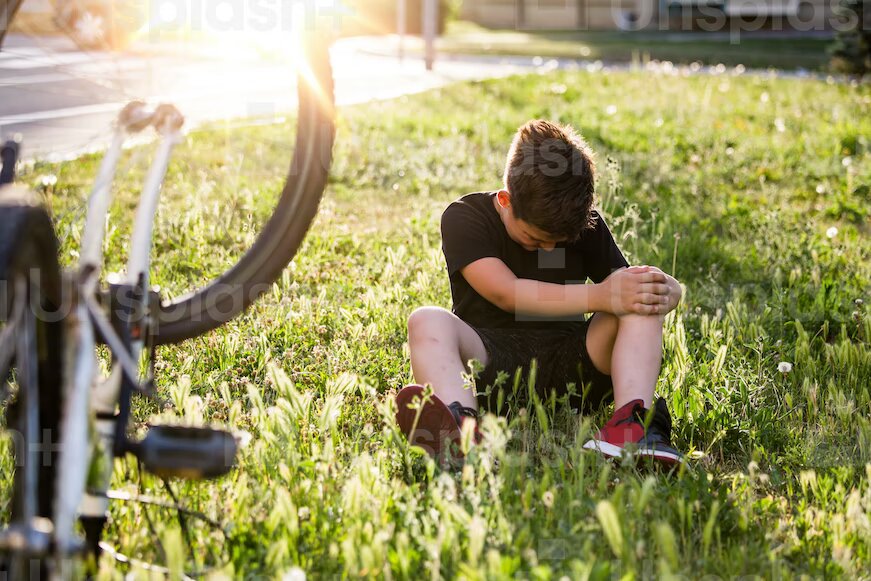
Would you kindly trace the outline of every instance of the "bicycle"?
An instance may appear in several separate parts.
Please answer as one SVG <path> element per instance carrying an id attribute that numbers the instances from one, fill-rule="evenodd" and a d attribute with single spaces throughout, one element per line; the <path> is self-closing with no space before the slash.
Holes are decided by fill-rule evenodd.
<path id="1" fill-rule="evenodd" d="M 233 466 L 238 444 L 231 432 L 213 428 L 167 425 L 152 425 L 142 440 L 130 436 L 132 395 L 154 396 L 155 348 L 210 332 L 244 311 L 258 296 L 273 285 L 297 251 L 315 215 L 326 184 L 335 132 L 333 87 L 327 40 L 310 33 L 305 42 L 309 71 L 297 75 L 298 117 L 293 159 L 277 205 L 253 245 L 229 270 L 206 286 L 177 300 L 165 301 L 148 285 L 154 216 L 174 145 L 180 139 L 184 118 L 172 104 L 149 108 L 145 103 L 132 101 L 121 112 L 90 196 L 78 266 L 70 272 L 61 272 L 58 259 L 58 242 L 50 215 L 33 194 L 13 184 L 20 146 L 12 141 L 3 147 L 0 186 L 0 358 L 1 401 L 7 400 L 7 428 L 13 436 L 15 459 L 10 523 L 0 534 L 0 554 L 5 555 L 6 571 L 13 580 L 35 572 L 58 579 L 70 576 L 76 555 L 100 555 L 108 508 L 111 470 L 114 459 L 132 454 L 145 470 L 164 478 L 210 479 L 227 473 Z M 111 201 L 111 188 L 125 139 L 152 127 L 161 136 L 139 200 L 128 257 L 126 278 L 102 288 L 100 281 L 105 222 Z M 11 22 L 22 0 L 0 0 L 0 22 Z M 112 358 L 108 376 L 101 376 L 96 349 L 105 344 Z M 139 370 L 142 359 L 149 365 L 143 375 Z M 0 49 L 6 30 L 0 28 Z M 75 532 L 79 521 L 83 539 Z"/>

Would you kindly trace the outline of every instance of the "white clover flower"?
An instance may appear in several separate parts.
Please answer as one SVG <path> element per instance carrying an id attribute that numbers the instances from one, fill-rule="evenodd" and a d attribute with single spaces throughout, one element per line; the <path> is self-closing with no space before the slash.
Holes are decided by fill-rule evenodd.
<path id="1" fill-rule="evenodd" d="M 830 239 L 834 238 L 838 233 L 838 231 L 837 227 L 831 226 L 833 227 L 828 228 L 826 232 L 826 236 Z"/>
<path id="2" fill-rule="evenodd" d="M 760 97 L 760 101 L 764 103 L 765 103 L 769 102 L 770 98 L 768 93 L 767 92 L 763 92 Z"/>
<path id="3" fill-rule="evenodd" d="M 785 132 L 786 128 L 784 120 L 781 118 L 776 118 L 774 122 L 775 128 L 778 132 Z"/>
<path id="4" fill-rule="evenodd" d="M 793 365 L 789 362 L 783 361 L 779 363 L 777 368 L 780 373 L 785 375 L 788 374 L 792 371 Z"/>
<path id="5" fill-rule="evenodd" d="M 823 194 L 826 192 L 826 188 L 824 184 L 818 184 L 815 189 L 817 194 Z"/>
<path id="6" fill-rule="evenodd" d="M 852 165 L 852 158 L 849 156 L 842 158 L 842 164 L 844 167 L 848 167 Z"/>
<path id="7" fill-rule="evenodd" d="M 294 566 L 288 570 L 283 573 L 281 577 L 282 581 L 306 581 L 307 576 L 304 570 L 298 567 Z"/>
<path id="8" fill-rule="evenodd" d="M 606 113 L 609 115 L 613 115 L 617 113 L 617 107 L 614 105 L 609 105 L 606 109 Z"/>

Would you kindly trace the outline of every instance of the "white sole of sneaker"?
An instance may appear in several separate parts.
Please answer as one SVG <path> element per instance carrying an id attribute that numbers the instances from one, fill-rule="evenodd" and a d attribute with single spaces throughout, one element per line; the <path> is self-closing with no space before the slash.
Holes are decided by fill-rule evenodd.
<path id="1" fill-rule="evenodd" d="M 632 452 L 608 442 L 592 439 L 586 442 L 582 448 L 597 451 L 610 458 L 639 456 L 648 457 L 670 463 L 683 463 L 683 458 L 673 453 L 655 450 L 636 450 Z"/>
<path id="2" fill-rule="evenodd" d="M 609 443 L 609 442 L 592 439 L 586 442 L 583 446 L 584 449 L 595 450 L 609 457 L 620 457 L 624 455 L 628 455 L 628 452 L 624 449 L 618 446 Z"/>

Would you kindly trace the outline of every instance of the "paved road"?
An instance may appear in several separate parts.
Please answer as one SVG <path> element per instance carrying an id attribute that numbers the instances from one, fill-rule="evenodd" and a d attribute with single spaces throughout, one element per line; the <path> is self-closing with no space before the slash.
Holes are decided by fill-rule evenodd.
<path id="1" fill-rule="evenodd" d="M 39 38 L 11 35 L 0 53 L 0 139 L 20 133 L 24 138 L 26 158 L 62 158 L 104 147 L 109 137 L 111 122 L 124 104 L 134 98 L 175 103 L 187 117 L 189 127 L 210 120 L 240 117 L 270 117 L 295 108 L 295 78 L 288 63 L 265 60 L 257 54 L 219 52 L 187 46 L 159 45 L 138 46 L 128 53 L 82 52 L 64 38 Z M 510 62 L 473 62 L 457 60 L 439 62 L 434 72 L 425 71 L 420 59 L 410 58 L 400 63 L 397 58 L 365 50 L 365 41 L 350 39 L 338 42 L 332 51 L 337 103 L 345 105 L 423 91 L 456 81 L 507 75 L 529 68 Z"/>

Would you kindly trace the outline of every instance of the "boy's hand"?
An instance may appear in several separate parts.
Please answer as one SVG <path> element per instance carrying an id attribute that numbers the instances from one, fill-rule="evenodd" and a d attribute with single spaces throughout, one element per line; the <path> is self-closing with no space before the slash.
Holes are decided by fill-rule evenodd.
<path id="1" fill-rule="evenodd" d="M 666 275 L 658 269 L 648 266 L 631 266 L 614 272 L 601 283 L 604 290 L 605 310 L 616 315 L 635 314 L 647 315 L 656 314 L 663 314 L 675 307 L 670 304 L 673 300 L 670 296 L 672 292 Z"/>
<path id="2" fill-rule="evenodd" d="M 676 279 L 669 275 L 664 273 L 659 268 L 651 266 L 646 266 L 650 271 L 663 274 L 666 278 L 666 284 L 669 288 L 668 297 L 668 301 L 665 303 L 666 309 L 657 311 L 661 314 L 667 313 L 675 309 L 680 302 L 683 292 L 682 286 Z M 631 267 L 635 269 L 639 267 Z"/>

